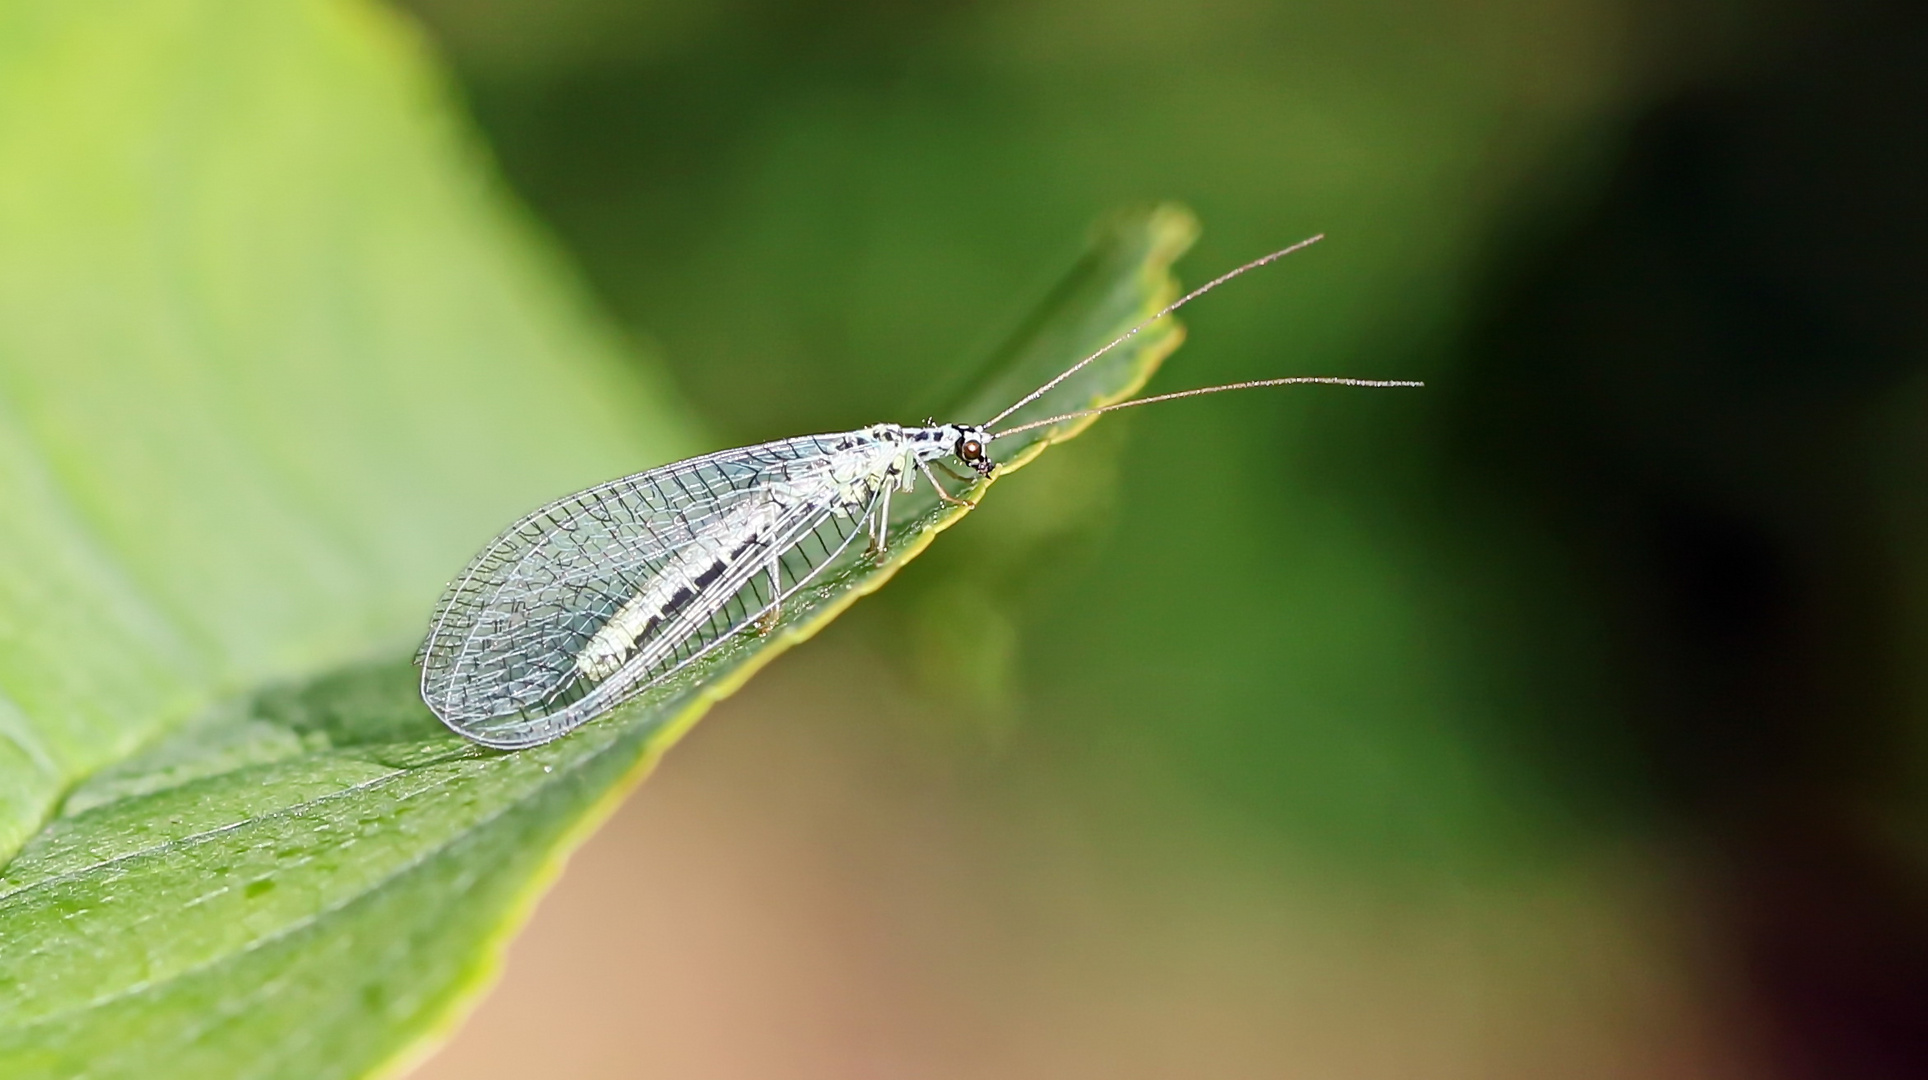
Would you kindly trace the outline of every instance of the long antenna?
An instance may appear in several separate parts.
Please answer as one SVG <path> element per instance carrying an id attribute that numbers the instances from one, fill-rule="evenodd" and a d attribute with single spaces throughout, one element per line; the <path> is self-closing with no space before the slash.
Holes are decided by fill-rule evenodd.
<path id="1" fill-rule="evenodd" d="M 1264 266 L 1323 239 L 1325 234 L 1318 234 L 1254 260 L 1224 274 L 1191 291 L 1064 371 L 984 423 L 984 427 L 990 427 L 1040 397 L 1089 364 L 1131 338 L 1147 327 L 1215 288 L 1247 272 Z"/>
<path id="2" fill-rule="evenodd" d="M 993 439 L 1057 423 L 1064 420 L 1096 415 L 1126 408 L 1233 390 L 1296 384 L 1321 384 L 1384 388 L 1423 387 L 1424 382 L 1405 380 L 1372 380 L 1343 377 L 1317 376 L 1300 376 L 1248 381 L 1193 389 L 1131 400 L 1100 407 L 1071 412 L 990 433 Z"/>

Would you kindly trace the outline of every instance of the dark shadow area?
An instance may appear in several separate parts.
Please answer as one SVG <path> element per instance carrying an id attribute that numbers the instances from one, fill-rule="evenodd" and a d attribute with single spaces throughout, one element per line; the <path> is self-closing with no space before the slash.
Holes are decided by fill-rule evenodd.
<path id="1" fill-rule="evenodd" d="M 372 745 L 442 740 L 453 737 L 421 701 L 419 668 L 404 658 L 351 665 L 301 683 L 287 684 L 264 689 L 250 701 L 246 714 L 248 720 L 272 722 L 302 737 L 319 736 L 333 749 Z M 450 745 L 467 749 L 473 744 L 452 741 Z"/>
<path id="2" fill-rule="evenodd" d="M 1615 710 L 1632 731 L 1531 731 L 1561 776 L 1596 776 L 1594 749 L 1632 739 L 1660 814 L 1697 850 L 1712 847 L 1709 878 L 1786 1077 L 1928 1077 L 1928 883 L 1879 820 L 1906 799 L 1912 727 L 1907 642 L 1924 617 L 1894 585 L 1921 553 L 1901 548 L 1890 521 L 1894 507 L 1920 504 L 1921 492 L 1889 490 L 1894 400 L 1928 370 L 1928 10 L 1916 5 L 1812 5 L 1786 49 L 1747 74 L 1677 93 L 1639 117 L 1614 176 L 1595 208 L 1517 268 L 1474 342 L 1457 423 L 1478 484 L 1507 492 L 1574 558 L 1609 629 Z"/>

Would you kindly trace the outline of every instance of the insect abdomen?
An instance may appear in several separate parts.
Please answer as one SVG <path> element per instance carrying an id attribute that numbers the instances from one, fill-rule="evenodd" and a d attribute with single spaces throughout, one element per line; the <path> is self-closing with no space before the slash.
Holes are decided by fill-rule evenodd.
<path id="1" fill-rule="evenodd" d="M 782 502 L 772 494 L 751 499 L 717 520 L 660 569 L 585 644 L 576 659 L 576 669 L 588 679 L 603 680 L 616 672 L 641 643 L 741 560 L 758 556 L 781 515 Z"/>

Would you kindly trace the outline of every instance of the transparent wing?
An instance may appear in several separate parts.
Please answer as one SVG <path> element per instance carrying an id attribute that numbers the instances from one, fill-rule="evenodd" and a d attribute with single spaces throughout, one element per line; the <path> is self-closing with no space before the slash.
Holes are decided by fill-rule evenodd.
<path id="1" fill-rule="evenodd" d="M 616 673 L 599 682 L 569 671 L 549 707 L 498 716 L 457 728 L 465 734 L 494 747 L 517 748 L 549 741 L 658 684 L 738 634 L 837 560 L 862 530 L 862 522 L 876 504 L 874 491 L 863 503 L 849 508 L 847 515 L 828 505 L 798 506 L 787 513 L 767 546 L 768 558 L 742 560 L 702 590 L 668 622 L 654 631 Z M 770 571 L 777 570 L 774 590 Z"/>
<path id="2" fill-rule="evenodd" d="M 635 653 L 605 679 L 590 678 L 577 665 L 584 648 L 613 615 L 684 551 L 751 500 L 771 500 L 773 491 L 814 491 L 840 448 L 840 435 L 810 436 L 721 452 L 616 480 L 558 500 L 512 525 L 486 547 L 445 593 L 420 654 L 423 699 L 446 724 L 469 737 L 500 747 L 530 746 L 553 738 L 655 684 L 742 629 L 845 552 L 877 494 L 869 490 L 851 506 L 791 496 L 774 504 L 776 519 L 758 538 L 756 550 L 746 550 L 637 641 Z"/>

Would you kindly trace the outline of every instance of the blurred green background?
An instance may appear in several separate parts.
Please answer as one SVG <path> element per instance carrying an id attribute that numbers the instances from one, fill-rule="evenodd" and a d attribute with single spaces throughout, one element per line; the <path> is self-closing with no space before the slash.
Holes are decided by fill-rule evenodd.
<path id="1" fill-rule="evenodd" d="M 485 538 L 506 503 L 566 491 L 592 463 L 938 414 L 1074 260 L 1092 223 L 1124 206 L 1182 200 L 1207 229 L 1182 271 L 1190 283 L 1317 231 L 1328 241 L 1199 302 L 1159 390 L 1287 373 L 1427 379 L 1423 393 L 1301 387 L 1123 413 L 1013 478 L 896 581 L 718 709 L 577 858 L 512 954 L 507 980 L 424 1075 L 796 1077 L 1914 1077 L 1928 1074 L 1928 694 L 1917 659 L 1927 645 L 1928 15 L 1871 0 L 1282 3 L 414 0 L 407 11 L 453 71 L 485 145 L 445 120 L 414 56 L 358 4 L 22 6 L 4 21 L 9 99 L 7 428 L 14 462 L 5 650 L 9 836 L 30 846 L 9 868 L 7 1060 L 139 1069 L 154 1046 L 283 1069 L 352 1070 L 393 1050 L 487 964 L 473 949 L 608 773 L 562 778 L 500 820 L 503 839 L 434 864 L 398 820 L 361 816 L 392 909 L 305 900 L 353 883 L 327 830 L 289 826 L 326 858 L 241 882 L 219 842 L 142 880 L 89 845 L 145 836 L 72 786 L 108 764 L 167 771 L 167 733 L 227 695 L 405 648 L 449 552 Z M 171 795 L 246 825 L 259 777 L 240 765 Z M 639 348 L 625 348 L 573 294 L 575 266 Z M 464 763 L 534 774 L 542 759 L 472 755 Z M 497 217 L 498 171 L 527 220 Z M 479 803 L 421 802 L 445 824 Z"/>
<path id="2" fill-rule="evenodd" d="M 1318 230 L 1331 241 L 1192 310 L 1193 337 L 1161 387 L 1290 372 L 1434 378 L 1448 370 L 1494 234 L 1591 195 L 1600 170 L 1571 164 L 1611 136 L 1649 66 L 1613 5 L 1230 5 L 1174 10 L 1168 5 L 614 4 L 423 4 L 418 10 L 449 51 L 507 176 L 581 260 L 604 297 L 660 354 L 720 445 L 935 413 L 1075 256 L 1088 225 L 1118 205 L 1177 198 L 1197 210 L 1207 230 L 1187 265 L 1194 280 Z M 1065 753 L 1069 770 L 1155 767 L 1225 812 L 1227 827 L 1277 831 L 1394 870 L 1412 860 L 1509 852 L 1550 823 L 1515 806 L 1542 802 L 1499 717 L 1526 688 L 1509 647 L 1469 643 L 1466 623 L 1504 617 L 1459 594 L 1460 558 L 1433 536 L 1466 512 L 1438 496 L 1451 384 L 1429 400 L 1348 392 L 1263 395 L 1122 418 L 1050 476 L 989 506 L 863 618 L 920 677 L 938 724 L 979 726 L 1018 759 Z M 1544 539 L 1483 523 L 1469 539 L 1531 548 Z"/>
<path id="3" fill-rule="evenodd" d="M 1189 338 L 1156 387 L 1291 373 L 1428 379 L 1422 395 L 1308 389 L 1226 397 L 1118 417 L 1010 484 L 885 591 L 707 723 L 638 802 L 683 820 L 615 825 L 550 904 L 585 921 L 625 918 L 572 887 L 622 889 L 624 859 L 728 877 L 756 856 L 801 861 L 761 885 L 739 922 L 633 944 L 641 1009 L 710 1001 L 684 1047 L 671 1035 L 575 1060 L 582 1070 L 664 1075 L 1907 1076 L 1928 1074 L 1928 881 L 1923 874 L 1924 415 L 1928 50 L 1922 15 L 1902 5 L 1591 0 L 1381 3 L 776 0 L 411 0 L 454 68 L 504 173 L 637 337 L 651 345 L 718 445 L 932 414 L 1077 252 L 1086 225 L 1119 205 L 1181 199 L 1207 226 L 1184 270 L 1190 282 L 1317 231 L 1329 241 L 1192 307 Z M 457 1076 L 516 1060 L 508 1010 L 595 996 L 555 1020 L 624 1012 L 540 949 L 598 951 L 539 919 L 498 997 L 437 1067 Z M 804 1000 L 891 998 L 877 984 L 1009 996 L 1008 1010 L 931 1003 L 975 1050 L 816 1016 Z M 729 950 L 790 903 L 827 905 L 824 956 Z M 874 844 L 953 868 L 922 876 L 863 848 L 850 823 L 932 819 L 951 826 Z M 964 895 L 996 943 L 939 949 Z M 771 1003 L 743 987 L 809 971 L 849 973 Z M 792 821 L 781 843 L 722 807 L 731 799 Z M 683 865 L 665 854 L 683 829 L 712 845 Z M 741 1048 L 737 1024 L 768 1034 L 768 1058 Z M 1074 998 L 1105 1019 L 1086 1029 L 1059 1012 Z"/>

